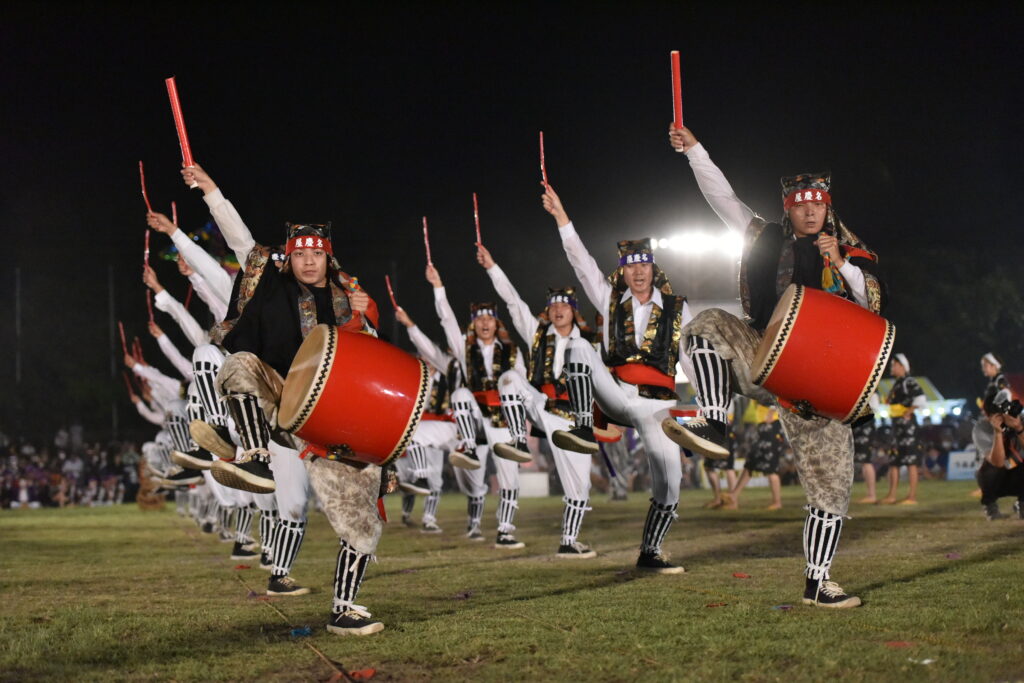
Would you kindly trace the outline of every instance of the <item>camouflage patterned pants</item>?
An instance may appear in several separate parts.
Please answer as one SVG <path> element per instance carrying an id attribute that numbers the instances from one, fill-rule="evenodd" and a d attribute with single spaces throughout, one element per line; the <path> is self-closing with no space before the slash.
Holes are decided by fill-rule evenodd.
<path id="1" fill-rule="evenodd" d="M 779 416 L 795 456 L 800 480 L 810 505 L 823 511 L 842 516 L 847 514 L 854 473 L 853 452 L 853 435 L 850 427 L 834 420 L 818 417 L 806 420 L 787 410 L 779 408 Z M 683 335 L 701 337 L 711 343 L 718 355 L 729 362 L 733 383 L 733 390 L 767 405 L 777 403 L 775 397 L 751 382 L 751 366 L 761 336 L 742 320 L 720 309 L 708 309 L 698 314 L 683 330 Z"/>

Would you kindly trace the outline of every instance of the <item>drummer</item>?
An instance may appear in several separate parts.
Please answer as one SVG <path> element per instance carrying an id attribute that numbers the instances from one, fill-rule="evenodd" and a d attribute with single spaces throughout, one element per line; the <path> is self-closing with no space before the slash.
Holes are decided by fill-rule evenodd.
<path id="1" fill-rule="evenodd" d="M 277 427 L 277 415 L 284 381 L 293 359 L 306 336 L 319 324 L 337 326 L 344 331 L 364 331 L 374 334 L 378 320 L 376 305 L 352 277 L 342 271 L 334 255 L 329 224 L 287 224 L 285 257 L 280 269 L 267 266 L 273 250 L 257 244 L 251 249 L 244 273 L 237 281 L 230 310 L 239 312 L 220 325 L 221 345 L 229 352 L 217 377 L 217 389 L 228 403 L 244 450 L 234 462 L 216 460 L 211 470 L 220 483 L 256 492 L 274 491 L 275 483 L 269 464 L 271 439 L 291 449 L 299 445 Z M 340 542 L 335 579 L 334 605 L 327 630 L 341 635 L 365 635 L 382 630 L 384 626 L 354 601 L 368 562 L 376 548 L 383 526 L 376 506 L 383 470 L 373 465 L 354 465 L 327 457 L 314 457 L 305 461 L 310 482 Z M 298 457 L 290 453 L 274 457 Z"/>
<path id="2" fill-rule="evenodd" d="M 740 270 L 740 293 L 746 321 L 718 309 L 703 310 L 683 330 L 696 374 L 696 387 L 702 418 L 683 425 L 667 419 L 663 426 L 676 442 L 701 453 L 721 455 L 725 450 L 726 398 L 735 390 L 768 405 L 776 398 L 751 383 L 750 368 L 758 344 L 782 292 L 791 283 L 828 291 L 879 314 L 885 300 L 885 291 L 876 271 L 877 257 L 842 223 L 831 204 L 829 175 L 805 174 L 781 179 L 784 214 L 780 223 L 768 223 L 739 200 L 727 180 L 689 129 L 669 127 L 670 145 L 679 152 L 685 152 L 703 195 L 731 231 L 745 232 L 745 248 Z M 850 426 L 819 416 L 806 420 L 786 410 L 779 412 L 784 429 L 795 454 L 798 470 L 808 501 L 803 541 L 806 562 L 804 604 L 844 609 L 862 604 L 830 579 L 829 572 L 848 507 L 853 478 L 853 440 Z"/>

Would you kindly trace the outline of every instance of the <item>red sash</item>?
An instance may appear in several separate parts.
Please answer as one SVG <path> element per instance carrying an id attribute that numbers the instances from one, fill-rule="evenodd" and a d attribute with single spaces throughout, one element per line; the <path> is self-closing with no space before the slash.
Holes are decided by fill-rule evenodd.
<path id="1" fill-rule="evenodd" d="M 439 414 L 424 412 L 421 417 L 421 421 L 443 421 L 454 422 L 454 418 L 450 415 L 444 414 Z"/>
<path id="2" fill-rule="evenodd" d="M 476 401 L 480 404 L 492 407 L 497 407 L 501 405 L 500 396 L 498 390 L 490 390 L 473 392 Z"/>
<path id="3" fill-rule="evenodd" d="M 647 365 L 636 363 L 629 363 L 623 365 L 612 367 L 611 371 L 617 378 L 627 383 L 635 385 L 650 385 L 662 387 L 675 392 L 675 378 Z"/>
<path id="4" fill-rule="evenodd" d="M 548 398 L 556 400 L 569 401 L 569 396 L 566 390 L 559 394 L 556 392 L 556 388 L 554 384 L 549 383 L 547 384 L 543 384 L 540 388 L 541 390 Z"/>

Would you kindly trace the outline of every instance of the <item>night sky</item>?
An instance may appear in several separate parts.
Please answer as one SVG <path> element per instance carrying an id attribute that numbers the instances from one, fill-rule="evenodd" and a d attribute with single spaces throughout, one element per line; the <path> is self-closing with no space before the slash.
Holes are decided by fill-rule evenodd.
<path id="1" fill-rule="evenodd" d="M 924 253 L 968 253 L 978 268 L 1015 254 L 1021 181 L 1021 5 L 993 5 L 942 13 L 934 5 L 838 11 L 819 5 L 789 5 L 755 15 L 740 6 L 705 12 L 681 2 L 579 5 L 338 3 L 328 7 L 187 5 L 117 10 L 103 6 L 30 4 L 5 8 L 0 44 L 3 57 L 1 230 L 10 255 L 1 276 L 0 381 L 14 385 L 15 267 L 21 276 L 21 385 L 3 395 L 0 420 L 43 432 L 76 417 L 94 432 L 110 431 L 111 400 L 117 400 L 121 430 L 143 429 L 111 373 L 108 268 L 114 266 L 114 314 L 144 340 L 147 358 L 170 369 L 147 334 L 141 267 L 145 208 L 138 190 L 137 161 L 145 160 L 150 198 L 165 213 L 175 199 L 183 228 L 196 229 L 209 217 L 200 194 L 179 182 L 180 154 L 162 79 L 176 75 L 195 156 L 233 202 L 260 243 L 281 243 L 284 221 L 332 222 L 339 260 L 387 310 L 383 274 L 391 273 L 401 303 L 429 334 L 441 339 L 424 270 L 420 216 L 430 219 L 433 255 L 459 315 L 473 299 L 496 298 L 474 256 L 471 192 L 479 194 L 483 240 L 528 302 L 541 306 L 545 286 L 574 282 L 551 218 L 540 208 L 537 131 L 545 131 L 549 178 L 601 267 L 612 268 L 616 239 L 671 235 L 685 228 L 724 229 L 702 198 L 684 158 L 668 148 L 666 130 L 672 116 L 668 51 L 682 51 L 684 118 L 747 204 L 772 220 L 780 217 L 779 176 L 831 168 L 834 204 L 846 223 L 879 254 L 883 265 L 942 279 L 948 264 L 925 261 Z M 955 372 L 942 363 L 941 340 L 911 332 L 896 343 L 948 395 L 967 395 L 982 348 Z M 689 261 L 666 254 L 659 262 L 690 299 L 722 296 Z M 889 316 L 898 326 L 913 323 L 922 287 L 912 302 L 894 288 Z M 157 270 L 172 293 L 183 298 L 186 284 L 166 261 Z M 158 313 L 158 322 L 187 350 L 171 319 Z M 719 273 L 726 262 L 709 259 L 699 266 Z M 974 333 L 949 321 L 950 337 Z M 962 292 L 970 298 L 971 270 L 965 271 Z M 393 318 L 386 312 L 381 325 L 390 336 Z M 154 234 L 154 249 L 166 247 L 167 238 Z"/>

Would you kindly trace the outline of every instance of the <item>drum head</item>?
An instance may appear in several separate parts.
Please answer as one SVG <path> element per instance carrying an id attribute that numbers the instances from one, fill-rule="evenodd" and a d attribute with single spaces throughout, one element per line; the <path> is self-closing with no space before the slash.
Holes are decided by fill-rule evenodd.
<path id="1" fill-rule="evenodd" d="M 774 309 L 761 341 L 757 349 L 751 367 L 751 376 L 755 384 L 760 385 L 770 373 L 785 343 L 799 308 L 803 289 L 800 285 L 790 284 L 784 291 Z"/>
<path id="2" fill-rule="evenodd" d="M 321 324 L 316 326 L 306 337 L 293 359 L 283 388 L 278 415 L 278 423 L 285 431 L 293 431 L 301 427 L 301 423 L 309 414 L 309 410 L 302 410 L 308 403 L 311 409 L 314 405 L 318 397 L 310 395 L 315 390 L 322 390 L 323 382 L 316 383 L 316 378 L 323 375 L 322 365 L 330 365 L 332 353 L 325 353 L 328 341 L 333 331 L 326 325 Z"/>

